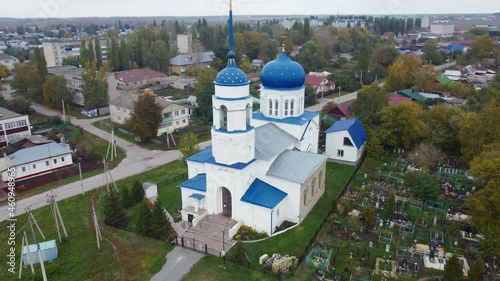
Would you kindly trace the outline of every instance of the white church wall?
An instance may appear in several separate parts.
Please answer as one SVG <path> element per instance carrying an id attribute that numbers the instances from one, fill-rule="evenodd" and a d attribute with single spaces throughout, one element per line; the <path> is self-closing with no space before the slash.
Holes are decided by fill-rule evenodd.
<path id="1" fill-rule="evenodd" d="M 219 132 L 213 129 L 212 130 L 212 149 L 214 158 L 217 162 L 222 164 L 231 165 L 238 162 L 243 163 L 247 163 L 254 159 L 255 153 L 254 145 L 255 141 L 255 130 L 251 130 L 243 133 L 227 133 Z"/>
<path id="2" fill-rule="evenodd" d="M 196 176 L 196 175 L 206 173 L 205 164 L 206 163 L 202 163 L 191 161 L 187 161 L 188 171 L 188 179 L 190 179 Z"/>
<path id="3" fill-rule="evenodd" d="M 243 224 L 251 227 L 259 232 L 264 231 L 270 234 L 271 229 L 270 227 L 271 215 L 270 217 L 271 209 L 266 208 L 244 202 L 240 202 L 240 207 L 237 211 L 237 213 L 233 213 L 233 219 L 243 221 Z"/>
<path id="4" fill-rule="evenodd" d="M 327 156 L 332 159 L 349 162 L 355 163 L 358 159 L 358 150 L 355 146 L 344 146 L 344 137 L 348 137 L 351 142 L 354 145 L 354 143 L 347 130 L 342 131 L 333 132 L 326 134 L 326 142 L 325 151 Z"/>
<path id="5" fill-rule="evenodd" d="M 307 181 L 301 186 L 299 195 L 300 197 L 300 222 L 306 217 L 317 202 L 325 192 L 325 183 L 326 163 L 324 163 L 316 172 L 311 175 Z"/>
<path id="6" fill-rule="evenodd" d="M 287 197 L 281 202 L 289 202 L 283 207 L 282 207 L 280 212 L 285 219 L 286 216 L 286 219 L 293 222 L 299 222 L 300 206 L 300 194 L 301 184 L 293 182 L 272 176 L 268 176 L 263 173 L 259 178 L 263 181 L 287 193 Z"/>
<path id="7" fill-rule="evenodd" d="M 216 214 L 222 212 L 222 206 L 221 187 L 226 187 L 231 192 L 232 208 L 233 215 L 240 207 L 240 200 L 244 193 L 248 187 L 247 183 L 253 174 L 253 165 L 256 163 L 252 163 L 243 170 L 234 169 L 217 165 L 207 164 L 207 195 L 206 201 L 207 209 L 210 214 L 214 213 Z"/>
<path id="8" fill-rule="evenodd" d="M 301 126 L 302 131 L 301 136 L 297 139 L 299 139 L 297 147 L 302 151 L 310 152 L 313 153 L 317 153 L 318 149 L 318 145 L 319 129 L 320 129 L 319 122 L 319 116 L 316 116 L 309 122 Z M 301 140 L 302 134 L 303 136 L 303 140 Z"/>
<path id="9" fill-rule="evenodd" d="M 215 92 L 218 97 L 225 98 L 230 98 L 234 99 L 235 98 L 241 98 L 249 95 L 249 85 L 237 86 L 223 86 L 215 85 Z"/>

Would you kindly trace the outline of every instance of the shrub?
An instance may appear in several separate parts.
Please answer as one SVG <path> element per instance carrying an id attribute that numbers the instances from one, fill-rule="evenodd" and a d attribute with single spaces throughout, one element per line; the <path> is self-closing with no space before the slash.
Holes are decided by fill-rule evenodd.
<path id="1" fill-rule="evenodd" d="M 268 237 L 268 234 L 265 232 L 258 232 L 250 227 L 245 225 L 242 225 L 239 229 L 237 233 L 233 236 L 233 239 L 238 241 L 249 241 L 262 239 Z"/>

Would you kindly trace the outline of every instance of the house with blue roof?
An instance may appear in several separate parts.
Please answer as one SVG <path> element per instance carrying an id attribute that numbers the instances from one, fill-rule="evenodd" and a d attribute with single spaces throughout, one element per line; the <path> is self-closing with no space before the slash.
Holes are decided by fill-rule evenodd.
<path id="1" fill-rule="evenodd" d="M 258 231 L 273 235 L 278 227 L 285 221 L 300 223 L 308 214 L 325 191 L 325 173 L 327 157 L 317 153 L 317 148 L 319 129 L 319 117 L 317 113 L 304 111 L 305 73 L 301 65 L 289 59 L 284 50 L 276 60 L 266 64 L 261 71 L 261 111 L 252 111 L 253 99 L 250 92 L 248 76 L 236 66 L 232 25 L 232 14 L 230 10 L 229 25 L 229 49 L 227 66 L 219 72 L 214 81 L 215 95 L 212 96 L 213 124 L 211 132 L 212 146 L 205 149 L 185 159 L 188 167 L 188 180 L 180 184 L 182 205 L 181 214 L 183 220 L 189 223 L 194 230 L 202 232 L 204 228 L 197 226 L 206 218 L 214 221 L 214 215 L 230 218 L 232 221 L 221 223 L 232 227 L 228 232 L 234 233 L 240 225 L 247 225 Z M 190 228 L 181 236 L 190 242 Z M 197 234 L 196 239 L 202 239 Z"/>
<path id="2" fill-rule="evenodd" d="M 353 119 L 341 120 L 337 121 L 329 128 L 325 131 L 326 137 L 326 143 L 325 152 L 329 159 L 331 159 L 346 163 L 355 164 L 359 161 L 364 151 L 365 145 L 368 135 L 358 117 Z"/>

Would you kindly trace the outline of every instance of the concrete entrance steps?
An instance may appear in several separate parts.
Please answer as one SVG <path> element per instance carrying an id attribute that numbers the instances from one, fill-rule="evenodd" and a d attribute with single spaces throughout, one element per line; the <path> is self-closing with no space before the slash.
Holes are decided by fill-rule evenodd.
<path id="1" fill-rule="evenodd" d="M 212 254 L 216 252 L 227 251 L 236 243 L 232 238 L 228 236 L 228 232 L 237 222 L 229 217 L 226 217 L 218 214 L 216 215 L 208 215 L 195 227 L 188 228 L 178 239 L 182 238 L 186 246 L 192 248 L 194 243 L 197 251 L 204 251 L 205 243 L 209 249 L 208 252 Z"/>

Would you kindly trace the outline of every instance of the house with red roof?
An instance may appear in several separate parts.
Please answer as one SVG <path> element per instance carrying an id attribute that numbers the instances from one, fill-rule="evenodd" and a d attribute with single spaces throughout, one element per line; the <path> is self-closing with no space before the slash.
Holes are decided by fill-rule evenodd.
<path id="1" fill-rule="evenodd" d="M 166 74 L 159 72 L 149 68 L 142 68 L 140 69 L 134 69 L 126 71 L 122 71 L 114 73 L 118 88 L 125 89 L 132 89 L 147 85 L 158 83 L 163 80 L 168 76 Z"/>
<path id="2" fill-rule="evenodd" d="M 348 101 L 350 102 L 343 103 L 334 108 L 333 110 L 328 113 L 328 115 L 335 117 L 336 117 L 339 119 L 344 119 L 348 118 L 349 111 L 354 101 Z"/>
<path id="3" fill-rule="evenodd" d="M 391 93 L 388 98 L 388 105 L 395 105 L 404 102 L 412 102 L 413 99 L 410 97 L 400 95 L 396 93 Z"/>
<path id="4" fill-rule="evenodd" d="M 326 93 L 326 92 L 335 90 L 335 84 L 333 81 L 329 81 L 327 78 L 322 75 L 313 75 L 310 74 L 306 75 L 305 83 L 311 85 L 317 94 Z"/>

